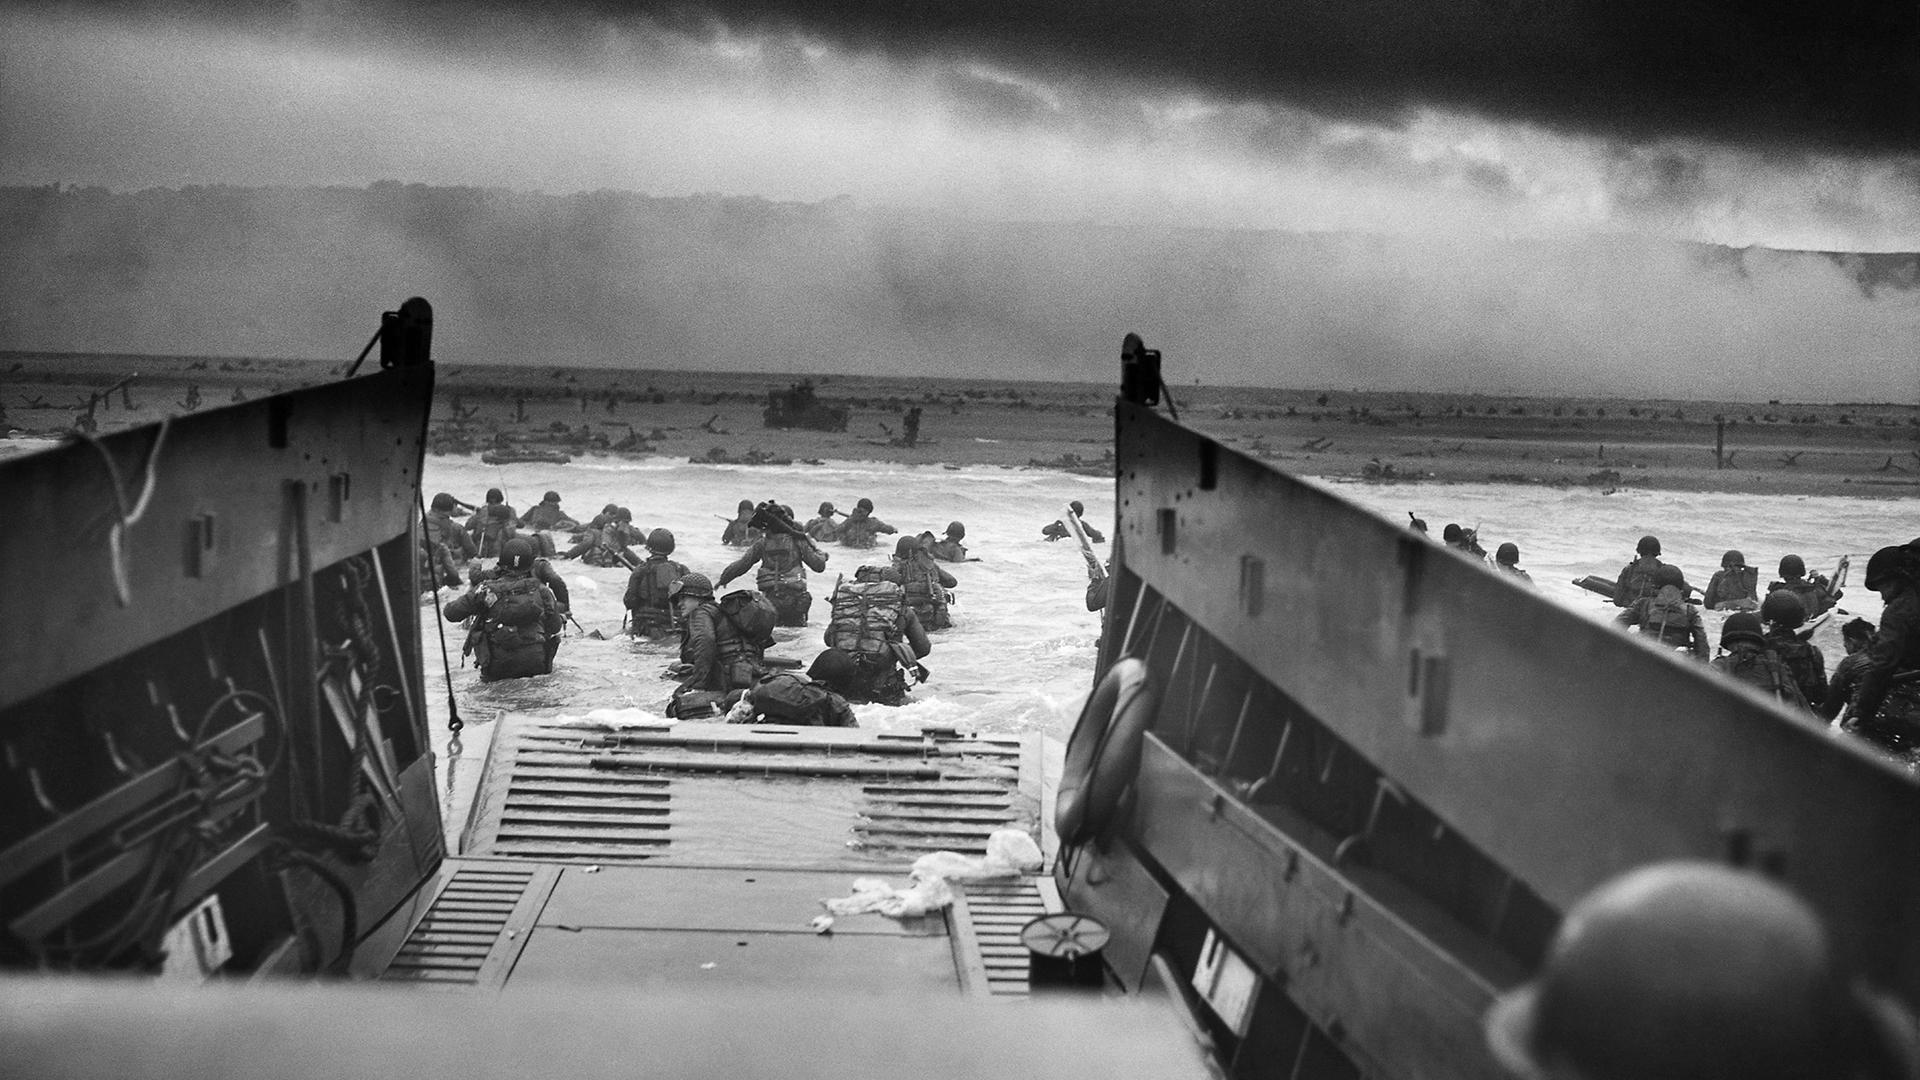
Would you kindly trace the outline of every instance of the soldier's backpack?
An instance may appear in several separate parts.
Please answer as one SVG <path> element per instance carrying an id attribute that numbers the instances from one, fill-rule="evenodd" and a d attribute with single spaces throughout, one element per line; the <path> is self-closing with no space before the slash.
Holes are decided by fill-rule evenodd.
<path id="1" fill-rule="evenodd" d="M 829 725 L 831 692 L 803 677 L 790 672 L 777 672 L 762 677 L 752 689 L 752 702 L 756 711 L 773 720 L 798 725 Z"/>
<path id="2" fill-rule="evenodd" d="M 1666 644 L 1687 645 L 1691 643 L 1692 610 L 1686 600 L 1675 588 L 1670 596 L 1665 590 L 1647 602 L 1644 629 Z"/>
<path id="3" fill-rule="evenodd" d="M 1713 661 L 1712 665 L 1740 680 L 1775 696 L 1788 705 L 1807 706 L 1807 701 L 1787 668 L 1770 649 L 1742 643 Z"/>
<path id="4" fill-rule="evenodd" d="M 662 609 L 670 607 L 669 588 L 673 581 L 686 573 L 685 568 L 670 560 L 647 560 L 636 571 L 639 575 L 639 600 L 641 608 Z"/>
<path id="5" fill-rule="evenodd" d="M 1782 664 L 1792 676 L 1797 686 L 1804 688 L 1811 686 L 1816 687 L 1825 681 L 1824 658 L 1815 645 L 1795 639 L 1791 641 L 1774 641 L 1770 643 Z"/>
<path id="6" fill-rule="evenodd" d="M 1623 575 L 1624 592 L 1616 596 L 1616 600 L 1625 605 L 1630 605 L 1639 598 L 1656 594 L 1657 588 L 1653 583 L 1654 567 L 1648 567 L 1644 559 L 1637 559 L 1626 568 Z"/>
<path id="7" fill-rule="evenodd" d="M 833 595 L 827 637 L 829 646 L 860 656 L 884 658 L 890 667 L 893 659 L 893 644 L 900 640 L 906 596 L 900 583 L 882 578 L 841 584 Z"/>
<path id="8" fill-rule="evenodd" d="M 486 611 L 489 620 L 500 625 L 517 628 L 540 625 L 546 610 L 544 600 L 545 586 L 534 577 L 500 578 L 486 586 L 495 598 Z"/>
<path id="9" fill-rule="evenodd" d="M 731 622 L 742 637 L 761 650 L 774 644 L 773 629 L 778 623 L 778 610 L 764 594 L 753 590 L 736 590 L 721 598 L 718 605 L 722 614 Z"/>

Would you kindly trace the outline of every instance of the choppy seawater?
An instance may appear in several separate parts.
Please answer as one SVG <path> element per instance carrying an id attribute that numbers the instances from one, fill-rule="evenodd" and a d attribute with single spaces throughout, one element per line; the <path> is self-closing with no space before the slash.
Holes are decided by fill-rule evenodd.
<path id="1" fill-rule="evenodd" d="M 496 485 L 521 512 L 552 488 L 575 517 L 589 517 L 608 501 L 628 506 L 644 528 L 667 527 L 677 536 L 676 559 L 715 578 L 738 553 L 718 540 L 740 499 L 782 501 L 804 521 L 823 500 L 845 509 L 863 496 L 873 499 L 878 517 L 904 531 L 942 533 L 950 519 L 964 521 L 973 562 L 947 566 L 958 579 L 952 629 L 932 634 L 931 675 L 905 707 L 856 706 L 862 726 L 895 730 L 937 725 L 986 732 L 1039 732 L 1065 738 L 1090 687 L 1099 619 L 1084 609 L 1085 567 L 1071 541 L 1045 542 L 1039 532 L 1072 499 L 1082 500 L 1095 527 L 1111 532 L 1112 481 L 1037 469 L 889 465 L 870 461 L 774 467 L 719 466 L 668 460 L 587 459 L 566 465 L 485 465 L 474 458 L 430 457 L 425 474 L 428 492 L 445 490 L 475 503 Z M 1616 609 L 1571 582 L 1587 574 L 1614 575 L 1645 532 L 1660 536 L 1666 558 L 1703 588 L 1726 548 L 1740 548 L 1765 581 L 1783 553 L 1799 552 L 1810 567 L 1829 571 L 1841 553 L 1851 553 L 1856 568 L 1842 608 L 1877 621 L 1881 602 L 1858 581 L 1868 552 L 1920 534 L 1920 500 L 1745 496 L 1628 490 L 1605 496 L 1592 490 L 1500 485 L 1383 485 L 1336 483 L 1332 490 L 1399 523 L 1415 512 L 1437 533 L 1449 521 L 1477 527 L 1488 550 L 1510 539 L 1545 596 L 1602 620 Z M 457 748 L 446 743 L 447 697 L 435 632 L 428 626 L 427 668 L 450 832 L 461 824 L 495 718 L 510 712 L 556 717 L 612 707 L 659 718 L 672 684 L 661 673 L 677 656 L 672 645 L 635 645 L 619 634 L 626 571 L 561 561 L 578 623 L 607 637 L 598 641 L 570 628 L 551 675 L 484 686 L 471 666 L 460 666 L 460 628 L 446 623 L 454 700 L 467 727 Z M 779 630 L 772 654 L 807 661 L 822 648 L 826 596 L 836 575 L 885 558 L 891 545 L 864 552 L 828 545 L 829 572 L 816 582 L 812 626 Z M 1835 620 L 1816 637 L 1832 664 L 1842 654 Z"/>

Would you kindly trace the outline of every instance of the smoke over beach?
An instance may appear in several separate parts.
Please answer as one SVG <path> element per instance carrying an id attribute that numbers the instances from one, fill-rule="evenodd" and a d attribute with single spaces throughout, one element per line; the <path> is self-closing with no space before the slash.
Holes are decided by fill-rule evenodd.
<path id="1" fill-rule="evenodd" d="M 1194 378 L 1213 384 L 1823 401 L 1907 401 L 1914 384 L 1886 377 L 1912 367 L 1911 343 L 1920 332 L 1920 257 L 1740 249 L 1624 235 L 1573 241 L 984 222 L 928 212 L 714 197 L 654 198 L 610 191 L 567 196 L 384 183 L 364 189 L 195 189 L 116 194 L 97 189 L 0 189 L 0 349 L 301 358 L 407 293 L 436 303 L 440 355 L 456 362 L 572 364 L 725 371 L 868 372 L 1105 382 L 1117 333 L 1133 329 L 1187 360 Z"/>

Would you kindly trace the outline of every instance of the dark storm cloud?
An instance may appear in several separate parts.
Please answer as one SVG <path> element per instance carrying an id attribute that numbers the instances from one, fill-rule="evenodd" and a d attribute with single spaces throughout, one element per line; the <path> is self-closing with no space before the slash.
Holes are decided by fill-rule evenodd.
<path id="1" fill-rule="evenodd" d="M 530 28 L 558 53 L 587 43 L 606 26 L 637 17 L 694 35 L 792 30 L 841 46 L 900 58 L 978 58 L 1052 77 L 1110 78 L 1299 105 L 1333 118 L 1381 121 L 1429 106 L 1632 140 L 1684 135 L 1737 144 L 1862 151 L 1911 150 L 1920 145 L 1920 5 L 1910 0 L 1415 0 L 978 0 L 668 0 L 498 0 L 486 6 L 431 0 L 388 7 L 340 2 L 253 5 L 191 0 L 139 5 L 149 12 L 231 20 L 254 26 L 372 37 L 391 34 L 480 47 L 507 26 L 519 42 Z"/>

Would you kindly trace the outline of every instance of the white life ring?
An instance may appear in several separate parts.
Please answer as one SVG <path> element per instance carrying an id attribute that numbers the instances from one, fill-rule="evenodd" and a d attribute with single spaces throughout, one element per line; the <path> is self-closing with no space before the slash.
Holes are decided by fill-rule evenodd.
<path id="1" fill-rule="evenodd" d="M 1079 846 L 1105 830 L 1138 770 L 1142 740 L 1157 711 L 1157 699 L 1145 662 L 1132 656 L 1117 662 L 1105 674 L 1088 699 L 1070 737 L 1056 799 L 1055 829 L 1063 843 Z"/>

